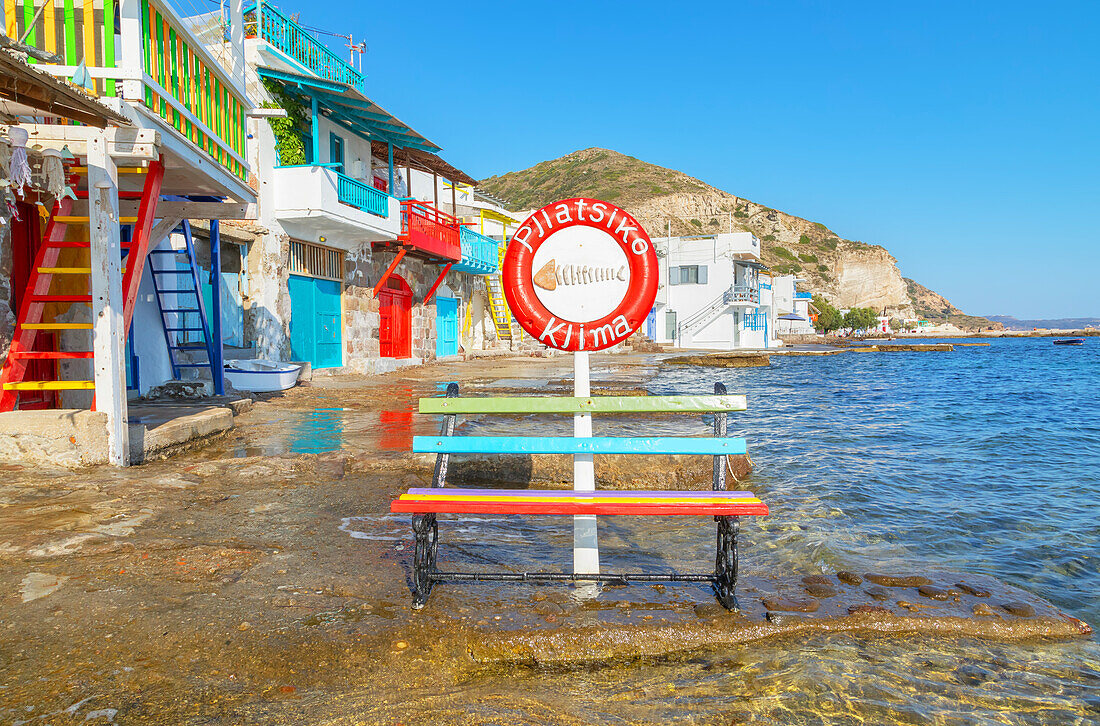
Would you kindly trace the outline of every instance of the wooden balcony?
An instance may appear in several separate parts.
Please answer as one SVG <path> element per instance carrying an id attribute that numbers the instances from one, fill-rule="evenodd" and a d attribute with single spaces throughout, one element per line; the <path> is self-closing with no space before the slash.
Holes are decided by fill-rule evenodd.
<path id="1" fill-rule="evenodd" d="M 147 110 L 239 180 L 247 182 L 246 141 L 246 114 L 251 108 L 243 87 L 243 43 L 228 42 L 230 63 L 239 62 L 238 74 L 222 66 L 176 11 L 163 0 L 4 0 L 4 28 L 9 37 L 26 37 L 26 43 L 57 57 L 57 63 L 36 62 L 36 67 L 58 76 L 71 78 L 82 62 L 88 69 L 90 92 L 105 99 L 118 98 Z M 232 34 L 242 38 L 243 29 Z"/>
<path id="2" fill-rule="evenodd" d="M 440 211 L 428 203 L 409 199 L 401 201 L 401 231 L 397 241 L 411 254 L 436 262 L 459 262 L 462 258 L 462 250 L 460 240 L 460 221 L 455 217 Z"/>

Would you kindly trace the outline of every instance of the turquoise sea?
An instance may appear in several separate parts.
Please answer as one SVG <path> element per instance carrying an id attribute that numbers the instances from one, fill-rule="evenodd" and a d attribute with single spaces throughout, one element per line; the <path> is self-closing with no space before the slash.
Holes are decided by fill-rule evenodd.
<path id="1" fill-rule="evenodd" d="M 752 482 L 765 492 L 774 513 L 833 510 L 834 516 L 814 519 L 814 533 L 795 545 L 814 549 L 814 559 L 826 566 L 898 559 L 907 563 L 985 573 L 1043 596 L 1079 618 L 1100 625 L 1100 516 L 1095 508 L 1100 492 L 1100 338 L 1088 339 L 1084 347 L 1054 346 L 1049 338 L 993 339 L 988 347 L 959 346 L 951 353 L 846 354 L 826 357 L 772 357 L 771 367 L 721 370 L 664 367 L 650 387 L 650 393 L 712 392 L 715 378 L 749 397 L 749 411 L 731 418 L 731 430 L 747 437 L 756 469 Z"/>

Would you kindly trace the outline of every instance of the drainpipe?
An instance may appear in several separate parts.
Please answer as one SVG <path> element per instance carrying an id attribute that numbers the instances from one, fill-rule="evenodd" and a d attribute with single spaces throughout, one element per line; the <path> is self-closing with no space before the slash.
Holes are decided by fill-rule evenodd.
<path id="1" fill-rule="evenodd" d="M 221 269 L 220 223 L 217 219 L 210 221 L 209 235 L 210 245 L 211 264 L 212 312 L 212 349 L 214 357 L 211 363 L 215 395 L 224 395 L 224 359 L 221 310 L 221 296 L 220 292 L 222 282 Z"/>
<path id="2" fill-rule="evenodd" d="M 389 174 L 388 191 L 391 196 L 394 196 L 394 165 L 393 152 L 394 148 L 392 142 L 387 142 L 388 154 L 388 170 Z"/>
<path id="3" fill-rule="evenodd" d="M 319 123 L 318 114 L 319 114 L 317 97 L 315 95 L 311 97 L 311 122 L 312 144 L 313 164 L 317 165 L 321 164 L 320 156 Z"/>

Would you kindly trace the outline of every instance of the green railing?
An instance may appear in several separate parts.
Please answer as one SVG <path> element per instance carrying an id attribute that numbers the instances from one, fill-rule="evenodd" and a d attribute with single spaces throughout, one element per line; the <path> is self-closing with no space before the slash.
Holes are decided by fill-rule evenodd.
<path id="1" fill-rule="evenodd" d="M 365 183 L 345 175 L 337 171 L 337 192 L 339 202 L 384 218 L 388 217 L 389 195 Z"/>
<path id="2" fill-rule="evenodd" d="M 125 100 L 143 104 L 239 178 L 247 181 L 245 116 L 250 107 L 243 91 L 235 87 L 228 72 L 218 63 L 165 0 L 141 0 L 140 48 L 135 44 L 139 58 L 124 58 L 121 29 L 115 20 L 120 0 L 4 0 L 5 33 L 10 37 L 25 37 L 28 44 L 61 57 L 62 64 L 37 63 L 36 67 L 62 77 L 71 77 L 79 64 L 84 63 L 93 77 L 91 92 L 95 95 L 118 96 L 121 92 L 123 75 L 140 83 L 140 93 Z"/>
<path id="3" fill-rule="evenodd" d="M 302 66 L 321 78 L 352 86 L 363 91 L 364 77 L 327 47 L 280 11 L 274 6 L 263 3 L 260 12 L 262 16 L 261 37 Z"/>
<path id="4" fill-rule="evenodd" d="M 144 103 L 180 132 L 240 178 L 247 179 L 247 166 L 245 162 L 245 116 L 248 106 L 246 99 L 228 81 L 224 70 L 211 61 L 202 44 L 184 29 L 173 12 L 165 6 L 151 0 L 142 0 L 142 29 L 143 68 L 146 75 Z"/>

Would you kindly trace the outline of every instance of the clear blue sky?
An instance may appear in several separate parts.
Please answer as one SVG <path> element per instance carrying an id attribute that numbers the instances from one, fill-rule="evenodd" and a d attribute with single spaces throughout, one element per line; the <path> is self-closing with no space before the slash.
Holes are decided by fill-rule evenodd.
<path id="1" fill-rule="evenodd" d="M 583 148 L 599 145 L 685 172 L 730 192 L 827 225 L 843 236 L 883 245 L 896 256 L 903 273 L 938 291 L 969 313 L 1035 317 L 1100 316 L 1100 83 L 1100 4 L 1093 2 L 804 2 L 626 3 L 584 2 L 528 3 L 376 2 L 284 0 L 280 7 L 301 14 L 302 24 L 353 34 L 370 46 L 364 58 L 368 95 L 441 146 L 446 159 L 478 178 L 515 170 Z M 325 40 L 344 52 L 338 39 Z"/>

